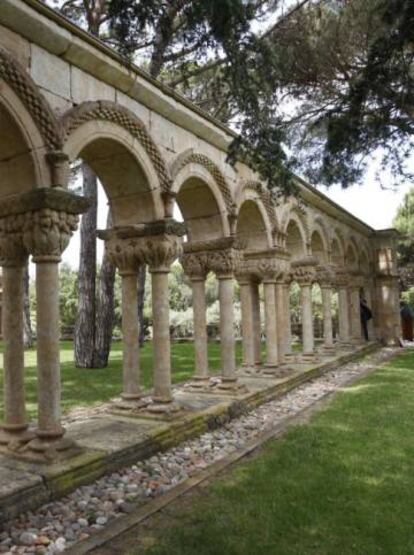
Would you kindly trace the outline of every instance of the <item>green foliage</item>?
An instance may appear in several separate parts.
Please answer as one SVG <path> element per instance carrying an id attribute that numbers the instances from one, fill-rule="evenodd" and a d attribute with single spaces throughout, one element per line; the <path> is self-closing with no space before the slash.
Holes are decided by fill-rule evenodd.
<path id="1" fill-rule="evenodd" d="M 414 187 L 405 196 L 402 203 L 398 209 L 392 225 L 401 233 L 398 245 L 399 263 L 403 266 L 414 263 Z"/>

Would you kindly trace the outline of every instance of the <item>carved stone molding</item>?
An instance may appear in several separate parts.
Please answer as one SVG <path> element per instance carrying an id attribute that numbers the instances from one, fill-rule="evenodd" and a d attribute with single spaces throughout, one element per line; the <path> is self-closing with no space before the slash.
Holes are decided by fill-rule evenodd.
<path id="1" fill-rule="evenodd" d="M 284 282 L 286 279 L 286 275 L 288 268 L 288 262 L 287 257 L 279 258 L 280 252 L 278 248 L 274 248 L 263 251 L 256 251 L 244 252 L 244 257 L 242 262 L 238 271 L 238 279 L 241 280 L 249 278 L 256 281 L 271 282 Z"/>
<path id="2" fill-rule="evenodd" d="M 208 254 L 205 252 L 183 252 L 179 262 L 182 264 L 185 274 L 194 280 L 204 280 L 207 275 L 209 270 L 208 265 Z"/>
<path id="3" fill-rule="evenodd" d="M 5 81 L 19 98 L 34 121 L 45 143 L 46 147 L 52 150 L 60 150 L 62 146 L 62 137 L 58 123 L 53 112 L 45 99 L 40 93 L 36 85 L 29 75 L 25 70 L 8 51 L 0 46 L 0 79 Z"/>
<path id="4" fill-rule="evenodd" d="M 5 264 L 15 256 L 19 260 L 31 254 L 35 262 L 50 261 L 59 261 L 62 253 L 68 245 L 71 236 L 76 230 L 80 214 L 86 211 L 89 206 L 89 200 L 65 191 L 44 188 L 31 191 L 23 194 L 6 197 L 0 201 L 0 219 L 1 251 Z"/>
<path id="5" fill-rule="evenodd" d="M 337 287 L 341 287 L 343 288 L 348 286 L 349 280 L 349 274 L 344 270 L 336 270 L 335 275 L 335 283 Z"/>
<path id="6" fill-rule="evenodd" d="M 156 144 L 154 143 L 145 126 L 135 114 L 126 108 L 110 101 L 93 101 L 89 102 L 85 102 L 65 113 L 61 119 L 62 131 L 65 140 L 80 126 L 90 121 L 98 120 L 111 122 L 123 128 L 128 132 L 139 142 L 146 152 L 152 163 L 155 171 L 158 176 L 162 190 L 167 191 L 171 190 L 172 181 L 165 163 Z"/>
<path id="7" fill-rule="evenodd" d="M 182 238 L 186 231 L 184 224 L 171 220 L 162 220 L 154 223 L 123 227 L 116 227 L 111 230 L 98 231 L 97 236 L 104 240 L 107 254 L 110 260 L 120 269 L 121 273 L 135 272 L 141 264 L 147 264 L 151 272 L 169 272 L 171 264 L 183 253 Z"/>
<path id="8" fill-rule="evenodd" d="M 331 288 L 335 285 L 336 277 L 334 267 L 330 265 L 326 265 L 324 266 L 318 266 L 316 269 L 317 276 L 317 280 L 321 288 Z"/>

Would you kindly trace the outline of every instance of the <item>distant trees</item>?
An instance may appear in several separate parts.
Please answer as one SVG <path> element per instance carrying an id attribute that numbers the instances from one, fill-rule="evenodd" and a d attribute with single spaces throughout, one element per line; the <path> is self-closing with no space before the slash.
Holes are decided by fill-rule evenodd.
<path id="1" fill-rule="evenodd" d="M 400 232 L 400 236 L 398 244 L 398 254 L 399 270 L 401 278 L 401 287 L 403 291 L 403 297 L 414 307 L 414 188 L 407 193 L 398 209 L 393 222 L 394 227 Z"/>

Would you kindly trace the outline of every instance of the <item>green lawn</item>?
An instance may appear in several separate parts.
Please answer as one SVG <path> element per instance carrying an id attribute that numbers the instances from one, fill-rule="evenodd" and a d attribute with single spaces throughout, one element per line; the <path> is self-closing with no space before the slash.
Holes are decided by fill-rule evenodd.
<path id="1" fill-rule="evenodd" d="M 149 555 L 359 555 L 401 555 L 414 553 L 414 355 L 413 351 L 403 354 L 367 378 L 357 383 L 338 395 L 330 406 L 314 416 L 309 424 L 296 427 L 281 440 L 269 442 L 265 449 L 248 462 L 240 465 L 195 497 L 191 509 L 171 510 L 167 514 L 176 515 L 175 524 L 166 531 L 158 530 L 160 544 L 145 551 Z M 186 507 L 192 502 L 187 498 Z"/>
<path id="2" fill-rule="evenodd" d="M 75 406 L 89 405 L 109 399 L 120 394 L 122 387 L 122 343 L 114 343 L 111 354 L 109 367 L 105 369 L 76 369 L 73 360 L 73 346 L 71 342 L 61 342 L 62 397 L 62 403 L 63 411 L 67 411 Z M 172 379 L 174 383 L 188 379 L 194 373 L 194 350 L 193 343 L 172 343 Z M 29 350 L 25 354 L 27 406 L 31 419 L 36 416 L 36 355 L 35 350 Z M 147 388 L 151 387 L 152 381 L 152 344 L 147 342 L 141 351 L 141 374 L 142 384 Z M 212 373 L 217 373 L 220 368 L 220 345 L 216 343 L 209 343 L 209 357 L 210 369 Z M 2 394 L 3 380 L 2 374 L 0 370 L 0 413 L 2 413 Z M 0 367 L 3 368 L 3 346 L 0 342 Z M 239 362 L 241 357 L 241 345 L 237 343 L 237 357 Z"/>

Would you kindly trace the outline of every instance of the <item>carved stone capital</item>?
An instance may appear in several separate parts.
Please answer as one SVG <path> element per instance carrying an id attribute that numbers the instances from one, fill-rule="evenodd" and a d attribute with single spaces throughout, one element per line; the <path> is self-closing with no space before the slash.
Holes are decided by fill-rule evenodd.
<path id="1" fill-rule="evenodd" d="M 31 253 L 35 262 L 50 261 L 58 262 L 78 224 L 79 214 L 87 210 L 89 206 L 89 200 L 63 190 L 43 188 L 5 198 L 0 201 L 0 227 L 3 231 L 3 243 L 4 253 L 8 253 L 7 258 L 11 259 L 14 252 L 18 259 L 22 259 Z"/>
<path id="2" fill-rule="evenodd" d="M 21 266 L 25 264 L 29 255 L 23 243 L 23 229 L 25 220 L 24 215 L 19 215 L 17 216 L 9 216 L 0 218 L 0 265 L 5 267 L 8 266 Z"/>
<path id="3" fill-rule="evenodd" d="M 333 288 L 336 280 L 335 272 L 333 266 L 329 265 L 319 266 L 316 268 L 317 278 L 319 285 L 323 288 Z"/>
<path id="4" fill-rule="evenodd" d="M 171 264 L 182 254 L 182 238 L 185 233 L 185 225 L 173 220 L 162 220 L 154 223 L 123 227 L 117 227 L 110 230 L 97 231 L 98 237 L 105 240 L 106 251 L 111 261 L 123 272 L 135 271 L 142 264 L 148 264 L 150 272 L 169 272 Z"/>
<path id="5" fill-rule="evenodd" d="M 298 282 L 302 286 L 309 286 L 313 284 L 316 280 L 317 276 L 317 260 L 311 256 L 307 256 L 307 257 L 293 261 L 291 265 L 291 275 L 292 279 Z"/>
<path id="6" fill-rule="evenodd" d="M 206 272 L 213 271 L 219 277 L 229 277 L 234 275 L 238 270 L 243 259 L 242 244 L 233 236 L 206 241 L 199 241 L 184 244 L 184 252 L 186 256 L 192 254 L 198 256 L 198 262 L 193 262 L 196 264 L 201 263 Z"/>
<path id="7" fill-rule="evenodd" d="M 344 270 L 337 270 L 335 274 L 335 282 L 337 286 L 338 287 L 343 288 L 348 286 L 349 281 L 349 277 L 348 273 Z"/>
<path id="8" fill-rule="evenodd" d="M 285 280 L 288 266 L 288 262 L 287 257 L 280 258 L 281 251 L 277 247 L 262 251 L 252 251 L 244 253 L 244 258 L 241 274 L 249 274 L 254 279 L 265 282 L 279 282 Z"/>
<path id="9" fill-rule="evenodd" d="M 205 280 L 209 270 L 208 267 L 208 257 L 207 253 L 203 252 L 184 252 L 181 257 L 180 261 L 183 267 L 185 273 L 190 279 L 195 280 Z"/>

